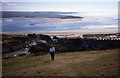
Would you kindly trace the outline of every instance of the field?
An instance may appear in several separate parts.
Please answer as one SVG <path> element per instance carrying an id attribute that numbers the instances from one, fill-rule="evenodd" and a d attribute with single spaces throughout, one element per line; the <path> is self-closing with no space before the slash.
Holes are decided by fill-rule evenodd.
<path id="1" fill-rule="evenodd" d="M 9 59 L 3 59 L 3 67 L 2 72 L 3 76 L 117 76 L 118 74 L 118 49 L 111 49 L 113 50 L 108 50 L 92 51 L 88 51 L 74 52 L 70 52 L 58 54 L 55 55 L 55 60 L 53 61 L 50 60 L 50 56 L 49 54 L 45 55 L 36 56 L 30 55 L 20 57 Z"/>

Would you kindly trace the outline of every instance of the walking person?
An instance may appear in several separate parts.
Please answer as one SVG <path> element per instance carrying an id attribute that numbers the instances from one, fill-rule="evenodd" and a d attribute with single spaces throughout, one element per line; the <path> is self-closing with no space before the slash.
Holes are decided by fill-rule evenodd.
<path id="1" fill-rule="evenodd" d="M 50 51 L 51 59 L 52 60 L 54 60 L 54 57 L 55 49 L 52 45 L 49 50 Z"/>

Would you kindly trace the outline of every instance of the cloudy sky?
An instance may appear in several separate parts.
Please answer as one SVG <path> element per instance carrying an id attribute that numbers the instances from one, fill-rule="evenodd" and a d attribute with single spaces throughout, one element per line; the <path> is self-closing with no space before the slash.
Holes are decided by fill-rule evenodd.
<path id="1" fill-rule="evenodd" d="M 102 2 L 97 2 L 96 0 L 92 0 L 92 2 L 88 2 L 85 0 L 83 3 L 82 0 L 75 0 L 73 3 L 72 1 L 74 0 L 70 0 L 69 2 L 66 1 L 65 3 L 63 0 L 60 2 L 57 0 L 55 3 L 54 0 L 51 0 L 54 2 L 50 2 L 46 0 L 43 2 L 44 1 L 40 1 L 38 2 L 37 0 L 33 2 L 32 1 L 32 0 L 28 2 L 29 1 L 23 2 L 24 1 L 18 2 L 17 2 L 13 0 L 10 3 L 10 0 L 7 1 L 3 0 L 2 5 L 2 11 L 54 11 L 69 12 L 86 12 L 86 13 L 88 12 L 95 15 L 117 15 L 118 9 L 118 4 L 117 0 L 116 1 L 112 0 L 112 1 L 110 0 L 105 2 L 105 0 L 101 1 L 103 0 L 100 1 Z"/>
<path id="2" fill-rule="evenodd" d="M 0 0 L 3 2 L 119 2 L 119 0 Z"/>
<path id="3" fill-rule="evenodd" d="M 118 16 L 118 4 L 119 0 L 0 0 L 0 3 L 2 3 L 2 10 L 0 6 L 0 10 L 5 11 L 54 11 L 69 12 L 80 12 L 89 13 L 91 15 L 106 16 L 104 15 L 111 16 Z"/>

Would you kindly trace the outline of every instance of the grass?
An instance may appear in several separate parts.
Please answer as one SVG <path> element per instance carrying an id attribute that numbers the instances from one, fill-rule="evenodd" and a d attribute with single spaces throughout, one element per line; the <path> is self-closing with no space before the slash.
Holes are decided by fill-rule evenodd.
<path id="1" fill-rule="evenodd" d="M 60 54 L 56 54 L 55 56 L 55 60 L 54 61 L 50 61 L 50 56 L 48 53 L 47 55 L 35 56 L 30 55 L 28 56 L 19 57 L 11 59 L 3 59 L 3 67 L 2 72 L 3 76 L 117 76 L 118 74 L 118 50 L 116 49 L 112 49 L 114 50 L 107 50 L 95 51 L 91 51 L 73 52 L 69 52 Z"/>

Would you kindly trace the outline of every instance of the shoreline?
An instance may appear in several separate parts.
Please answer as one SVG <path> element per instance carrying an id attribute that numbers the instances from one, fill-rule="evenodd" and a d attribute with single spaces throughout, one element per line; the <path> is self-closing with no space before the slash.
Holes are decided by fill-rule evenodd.
<path id="1" fill-rule="evenodd" d="M 84 34 L 107 34 L 120 33 L 117 31 L 110 31 L 108 28 L 105 32 L 105 30 L 103 31 L 102 29 L 102 31 L 98 29 L 86 30 L 87 29 L 83 29 L 79 30 L 75 30 L 63 31 L 40 31 L 26 32 L 2 32 L 1 34 L 15 35 L 21 35 L 34 34 L 32 33 L 39 34 L 52 35 L 68 35 L 75 34 L 73 35 L 79 34 L 83 35 Z"/>

